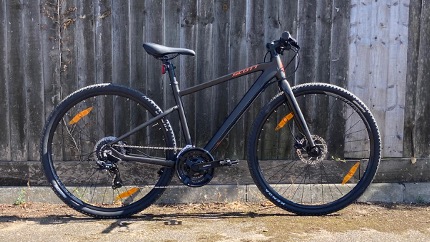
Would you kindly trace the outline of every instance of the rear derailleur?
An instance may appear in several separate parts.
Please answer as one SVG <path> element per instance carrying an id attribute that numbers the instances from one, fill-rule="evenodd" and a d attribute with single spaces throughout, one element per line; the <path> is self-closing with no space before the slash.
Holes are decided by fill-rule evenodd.
<path id="1" fill-rule="evenodd" d="M 111 174 L 113 178 L 112 183 L 112 188 L 115 189 L 123 187 L 123 182 L 121 178 L 117 163 L 117 162 L 121 160 L 113 155 L 112 147 L 110 143 L 116 140 L 116 137 L 105 137 L 98 142 L 95 146 L 96 162 L 99 168 L 103 170 L 107 170 Z M 116 150 L 124 155 L 127 151 L 122 147 Z"/>

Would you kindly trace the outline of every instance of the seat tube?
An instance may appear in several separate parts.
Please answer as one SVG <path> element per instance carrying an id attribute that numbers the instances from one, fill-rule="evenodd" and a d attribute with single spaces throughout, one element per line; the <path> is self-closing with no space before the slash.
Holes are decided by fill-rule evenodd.
<path id="1" fill-rule="evenodd" d="M 187 145 L 192 145 L 192 141 L 184 109 L 182 100 L 179 94 L 179 83 L 177 82 L 175 72 L 174 73 L 175 66 L 171 63 L 167 61 L 163 64 L 167 67 L 167 70 L 169 77 L 173 95 L 177 106 L 178 106 L 178 110 L 183 134 L 184 134 L 185 140 Z"/>
<path id="2" fill-rule="evenodd" d="M 278 54 L 273 58 L 275 58 L 279 68 L 278 76 L 279 80 L 278 84 L 280 88 L 284 93 L 285 97 L 287 98 L 287 102 L 289 107 L 294 115 L 294 120 L 296 121 L 297 125 L 300 130 L 305 136 L 307 140 L 310 148 L 315 147 L 315 144 L 311 136 L 307 123 L 295 97 L 291 87 L 287 80 L 281 59 Z"/>

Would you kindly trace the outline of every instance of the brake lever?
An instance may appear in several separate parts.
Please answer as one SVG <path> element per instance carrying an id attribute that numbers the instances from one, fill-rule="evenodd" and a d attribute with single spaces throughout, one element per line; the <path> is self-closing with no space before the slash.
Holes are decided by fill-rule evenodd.
<path id="1" fill-rule="evenodd" d="M 297 51 L 300 50 L 300 47 L 297 42 L 291 35 L 288 31 L 284 32 L 283 32 L 281 37 L 281 41 L 284 42 L 288 43 L 290 46 L 294 47 Z"/>

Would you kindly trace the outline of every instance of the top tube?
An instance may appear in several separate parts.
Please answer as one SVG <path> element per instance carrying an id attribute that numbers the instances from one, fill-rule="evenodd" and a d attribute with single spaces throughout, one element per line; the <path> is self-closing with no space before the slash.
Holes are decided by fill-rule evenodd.
<path id="1" fill-rule="evenodd" d="M 247 75 L 251 74 L 252 73 L 264 71 L 268 69 L 273 68 L 274 62 L 267 62 L 263 63 L 257 64 L 229 74 L 220 77 L 213 80 L 184 89 L 179 92 L 180 96 L 185 96 L 199 91 L 231 80 Z"/>

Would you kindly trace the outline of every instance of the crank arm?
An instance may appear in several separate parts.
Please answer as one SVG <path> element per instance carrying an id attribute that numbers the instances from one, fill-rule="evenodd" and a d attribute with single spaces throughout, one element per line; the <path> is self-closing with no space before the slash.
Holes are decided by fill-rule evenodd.
<path id="1" fill-rule="evenodd" d="M 228 159 L 224 160 L 218 160 L 210 162 L 205 163 L 193 164 L 191 167 L 192 170 L 196 172 L 204 170 L 212 169 L 218 167 L 226 166 L 230 166 L 238 164 L 238 160 L 233 160 Z"/>

